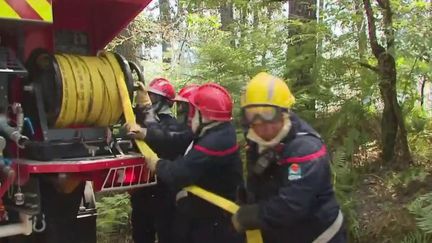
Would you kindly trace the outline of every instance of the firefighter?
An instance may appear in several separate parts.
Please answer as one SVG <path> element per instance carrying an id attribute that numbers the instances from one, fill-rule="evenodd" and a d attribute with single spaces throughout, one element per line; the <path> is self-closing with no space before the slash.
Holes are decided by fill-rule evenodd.
<path id="1" fill-rule="evenodd" d="M 239 210 L 232 218 L 233 225 L 238 232 L 259 228 L 262 232 L 265 243 L 300 243 L 321 242 L 342 243 L 346 242 L 345 233 L 342 225 L 343 219 L 338 202 L 336 200 L 331 180 L 330 159 L 323 141 L 318 133 L 309 125 L 290 110 L 295 100 L 288 87 L 283 80 L 263 72 L 255 76 L 247 85 L 245 93 L 242 98 L 242 119 L 247 128 L 246 138 L 248 142 L 247 157 L 248 179 L 247 178 L 248 200 L 249 204 L 242 205 Z"/>
<path id="2" fill-rule="evenodd" d="M 187 86 L 182 89 L 176 97 L 174 86 L 167 80 L 163 78 L 156 78 L 149 84 L 148 92 L 152 105 L 152 109 L 148 112 L 137 114 L 137 121 L 146 121 L 141 123 L 142 127 L 139 128 L 138 132 L 132 134 L 135 138 L 144 139 L 161 158 L 174 160 L 179 156 L 184 154 L 187 147 L 193 139 L 193 134 L 189 126 L 185 123 L 178 120 L 174 117 L 171 109 L 175 101 L 183 101 L 182 95 L 184 95 L 186 91 L 191 92 L 198 87 L 192 86 Z M 154 113 L 157 122 L 153 122 L 151 118 L 149 118 Z M 146 90 L 141 85 L 140 90 Z"/>
<path id="3" fill-rule="evenodd" d="M 242 184 L 242 167 L 236 137 L 235 127 L 231 124 L 233 103 L 229 93 L 221 86 L 211 83 L 201 85 L 189 99 L 192 110 L 188 112 L 192 130 L 195 134 L 195 138 L 182 158 L 172 161 L 158 158 L 155 154 L 148 154 L 144 155 L 150 169 L 156 172 L 159 179 L 178 192 L 176 196 L 176 216 L 174 225 L 176 242 L 183 243 L 213 243 L 228 242 L 233 243 L 242 242 L 242 235 L 236 233 L 230 221 L 230 216 L 221 209 L 181 189 L 186 186 L 196 185 L 228 199 L 235 200 L 237 187 Z"/>
<path id="4" fill-rule="evenodd" d="M 175 90 L 172 84 L 168 80 L 161 78 L 152 80 L 147 91 L 141 83 L 136 98 L 137 103 L 136 112 L 138 125 L 134 124 L 126 124 L 126 129 L 131 132 L 131 137 L 145 140 L 149 145 L 161 158 L 173 160 L 182 155 L 193 138 L 193 134 L 190 128 L 185 124 L 179 123 L 172 115 L 171 109 L 175 95 Z M 163 182 L 159 181 L 156 186 L 144 188 L 138 190 L 131 193 L 132 215 L 133 238 L 136 243 L 154 243 L 156 233 L 159 243 L 170 243 L 175 241 L 171 238 L 172 228 L 172 218 L 174 217 L 175 207 L 174 201 L 175 195 Z M 150 105 L 153 109 L 148 109 Z"/>
<path id="5" fill-rule="evenodd" d="M 193 108 L 191 108 L 191 105 L 189 101 L 190 98 L 193 94 L 199 87 L 199 85 L 195 84 L 189 84 L 181 89 L 175 99 L 176 103 L 177 113 L 176 113 L 178 121 L 183 124 L 187 124 L 190 128 L 190 121 L 189 117 L 190 117 L 194 116 L 193 115 L 188 113 L 193 112 Z"/>

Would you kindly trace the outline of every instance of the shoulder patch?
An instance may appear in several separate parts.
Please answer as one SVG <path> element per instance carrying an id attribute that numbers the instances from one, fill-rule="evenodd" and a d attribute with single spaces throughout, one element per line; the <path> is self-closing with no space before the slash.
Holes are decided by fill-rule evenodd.
<path id="1" fill-rule="evenodd" d="M 297 180 L 302 178 L 302 174 L 301 167 L 299 164 L 294 163 L 290 165 L 288 169 L 288 180 L 290 181 Z"/>

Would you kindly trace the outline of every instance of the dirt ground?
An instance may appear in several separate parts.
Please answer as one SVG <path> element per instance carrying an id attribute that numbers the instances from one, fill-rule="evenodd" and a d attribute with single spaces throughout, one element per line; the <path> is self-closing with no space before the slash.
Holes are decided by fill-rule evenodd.
<path id="1" fill-rule="evenodd" d="M 358 215 L 360 239 L 358 242 L 364 243 L 369 242 L 380 242 L 384 243 L 391 242 L 399 242 L 407 234 L 414 231 L 416 228 L 415 218 L 408 212 L 407 205 L 414 200 L 417 196 L 432 191 L 432 175 L 428 174 L 423 181 L 414 180 L 405 185 L 393 185 L 389 179 L 388 170 L 381 169 L 372 173 L 362 175 L 357 189 L 355 195 L 357 202 L 357 206 L 356 210 Z"/>

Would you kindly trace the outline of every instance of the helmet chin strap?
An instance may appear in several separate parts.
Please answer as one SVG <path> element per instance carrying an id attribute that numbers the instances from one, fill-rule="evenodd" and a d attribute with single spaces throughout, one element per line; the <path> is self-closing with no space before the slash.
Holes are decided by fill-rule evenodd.
<path id="1" fill-rule="evenodd" d="M 197 109 L 195 110 L 195 114 L 193 118 L 191 123 L 192 131 L 194 132 L 195 136 L 200 137 L 204 135 L 204 134 L 207 130 L 220 124 L 221 122 L 210 120 L 205 119 Z"/>
<path id="2" fill-rule="evenodd" d="M 156 113 L 154 114 L 158 114 L 162 107 L 161 101 L 159 101 L 152 104 L 153 111 Z"/>
<path id="3" fill-rule="evenodd" d="M 167 101 L 162 99 L 163 100 L 161 100 L 157 102 L 152 104 L 152 107 L 156 115 L 163 114 L 167 114 L 172 115 L 172 112 L 170 107 Z"/>
<path id="4" fill-rule="evenodd" d="M 282 128 L 279 132 L 272 140 L 268 141 L 265 140 L 258 136 L 252 128 L 249 128 L 247 135 L 247 138 L 252 141 L 258 144 L 258 152 L 260 153 L 265 150 L 274 147 L 280 143 L 288 134 L 292 126 L 290 118 L 288 113 L 284 113 L 283 116 L 283 120 L 284 124 Z"/>

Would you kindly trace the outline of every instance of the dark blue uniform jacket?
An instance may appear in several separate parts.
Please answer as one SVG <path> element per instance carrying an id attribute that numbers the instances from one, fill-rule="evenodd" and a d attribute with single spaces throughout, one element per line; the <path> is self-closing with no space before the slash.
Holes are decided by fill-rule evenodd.
<path id="1" fill-rule="evenodd" d="M 239 153 L 239 147 L 237 144 L 235 128 L 231 123 L 225 122 L 208 130 L 201 136 L 195 139 L 192 147 L 184 157 L 173 161 L 165 160 L 158 161 L 156 173 L 161 180 L 175 190 L 179 190 L 185 186 L 196 185 L 231 200 L 235 200 L 237 188 L 242 184 L 242 166 Z M 178 209 L 184 214 L 194 218 L 200 218 L 204 219 L 217 217 L 225 214 L 223 210 L 201 199 L 189 194 L 189 195 L 177 201 Z"/>
<path id="2" fill-rule="evenodd" d="M 339 206 L 336 200 L 332 185 L 332 178 L 330 168 L 330 159 L 325 146 L 317 133 L 305 122 L 291 112 L 292 128 L 287 136 L 276 149 L 278 156 L 262 174 L 255 174 L 252 169 L 259 156 L 257 151 L 257 145 L 250 141 L 247 153 L 248 165 L 248 176 L 247 187 L 250 194 L 250 206 L 242 207 L 238 214 L 240 223 L 249 229 L 256 228 L 261 228 L 266 243 L 310 243 L 334 222 L 339 212 Z M 340 238 L 338 235 L 343 234 L 343 230 L 333 239 Z"/>

